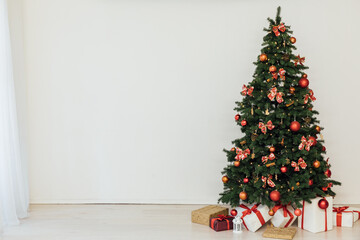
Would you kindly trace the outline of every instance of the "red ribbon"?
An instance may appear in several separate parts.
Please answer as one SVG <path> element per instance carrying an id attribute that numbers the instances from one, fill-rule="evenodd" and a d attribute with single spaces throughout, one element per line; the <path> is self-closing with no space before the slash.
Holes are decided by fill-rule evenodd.
<path id="1" fill-rule="evenodd" d="M 267 176 L 269 177 L 262 176 L 262 182 L 264 182 L 263 188 L 267 187 L 266 186 L 266 182 L 270 187 L 275 187 L 275 184 L 272 180 L 273 176 L 271 175 Z"/>
<path id="2" fill-rule="evenodd" d="M 342 207 L 337 207 L 339 208 L 333 207 L 333 212 L 337 212 L 336 217 L 336 224 L 337 226 L 341 226 L 342 218 L 342 214 L 343 212 L 347 212 L 351 213 L 353 211 L 345 211 L 348 207 L 349 209 L 349 206 L 346 206 Z"/>
<path id="3" fill-rule="evenodd" d="M 304 98 L 304 104 L 307 104 L 309 99 L 311 99 L 313 101 L 317 100 L 316 99 L 312 90 L 310 88 L 309 93 L 310 94 L 306 94 Z"/>
<path id="4" fill-rule="evenodd" d="M 278 31 L 285 32 L 286 29 L 284 24 L 282 22 L 281 24 L 277 26 L 273 26 L 273 27 L 272 29 L 275 35 L 275 36 L 279 36 L 280 34 L 280 32 Z"/>
<path id="5" fill-rule="evenodd" d="M 288 227 L 294 218 L 294 215 L 288 210 L 286 205 L 276 205 L 273 209 L 274 213 L 276 213 L 276 211 L 282 208 L 283 208 L 284 217 L 286 218 L 289 213 L 290 218 L 289 220 L 284 227 L 286 227 L 284 228 Z"/>
<path id="6" fill-rule="evenodd" d="M 248 96 L 253 96 L 252 93 L 254 89 L 254 87 L 246 87 L 246 85 L 243 85 L 243 86 L 242 90 L 243 89 L 241 93 L 243 96 L 250 95 Z"/>
<path id="7" fill-rule="evenodd" d="M 275 126 L 273 125 L 271 120 L 270 120 L 265 124 L 261 122 L 259 122 L 259 127 L 264 134 L 266 134 L 267 130 L 267 129 L 271 130 L 275 128 Z"/>
<path id="8" fill-rule="evenodd" d="M 227 228 L 229 231 L 230 227 L 230 223 L 229 219 L 231 219 L 234 217 L 222 215 L 218 215 L 218 217 L 216 218 L 212 218 L 211 221 L 211 228 L 214 229 L 214 227 L 215 221 L 219 220 L 220 221 L 224 221 L 224 219 L 227 223 Z"/>
<path id="9" fill-rule="evenodd" d="M 285 95 L 281 92 L 278 92 L 276 87 L 273 87 L 270 91 L 269 95 L 268 93 L 268 97 L 272 102 L 275 98 L 276 96 L 276 100 L 278 103 L 282 103 L 284 101 L 283 99 L 283 95 Z"/>
<path id="10" fill-rule="evenodd" d="M 305 229 L 303 228 L 304 218 L 304 214 L 305 204 L 305 200 L 303 200 L 302 216 L 301 223 L 301 229 Z M 325 209 L 325 231 L 327 231 L 327 209 Z M 322 198 L 325 199 L 325 197 Z"/>
<path id="11" fill-rule="evenodd" d="M 252 214 L 253 211 L 257 216 L 262 226 L 263 225 L 265 224 L 265 221 L 262 215 L 257 209 L 257 208 L 259 205 L 260 204 L 255 204 L 250 210 L 246 205 L 242 204 L 241 203 L 240 207 L 246 209 L 246 210 L 242 212 L 242 216 L 241 218 L 243 221 L 243 223 L 246 229 L 248 230 L 248 227 L 246 225 L 244 220 L 242 219 L 246 216 Z"/>
<path id="12" fill-rule="evenodd" d="M 299 54 L 294 61 L 296 61 L 294 63 L 296 67 L 298 63 L 299 64 L 303 65 L 304 61 L 305 61 L 305 57 L 303 57 L 301 58 Z"/>
<path id="13" fill-rule="evenodd" d="M 250 153 L 250 149 L 241 150 L 243 149 L 241 149 L 236 147 L 236 154 L 237 154 L 235 158 L 235 159 L 239 161 L 241 160 L 245 160 L 243 159 L 247 158 Z"/>
<path id="14" fill-rule="evenodd" d="M 353 213 L 358 213 L 358 221 L 360 218 L 360 211 L 354 210 L 353 209 Z"/>
<path id="15" fill-rule="evenodd" d="M 310 147 L 313 146 L 314 142 L 312 139 L 307 140 L 304 136 L 302 136 L 300 145 L 298 147 L 299 150 L 303 150 L 305 146 L 305 149 L 308 151 L 310 151 Z"/>
<path id="16" fill-rule="evenodd" d="M 307 166 L 306 162 L 300 157 L 298 160 L 298 163 L 297 163 L 294 161 L 291 162 L 291 166 L 294 167 L 294 171 L 300 171 L 300 166 L 303 169 L 305 169 Z"/>

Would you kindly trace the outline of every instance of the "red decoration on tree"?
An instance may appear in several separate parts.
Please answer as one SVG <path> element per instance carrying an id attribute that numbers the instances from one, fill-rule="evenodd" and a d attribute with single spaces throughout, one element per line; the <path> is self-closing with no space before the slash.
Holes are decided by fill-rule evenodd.
<path id="1" fill-rule="evenodd" d="M 294 132 L 295 132 L 299 131 L 301 126 L 299 122 L 298 121 L 295 121 L 291 122 L 290 126 L 290 130 Z"/>
<path id="2" fill-rule="evenodd" d="M 237 210 L 236 209 L 232 209 L 230 213 L 231 215 L 235 217 L 237 214 Z"/>
<path id="3" fill-rule="evenodd" d="M 244 183 L 248 183 L 249 181 L 249 179 L 248 178 L 244 178 L 243 181 Z"/>
<path id="4" fill-rule="evenodd" d="M 239 196 L 241 200 L 246 200 L 247 198 L 247 193 L 243 191 L 241 192 L 240 192 Z"/>
<path id="5" fill-rule="evenodd" d="M 268 160 L 274 160 L 276 158 L 274 153 L 270 153 L 268 158 L 270 159 Z"/>
<path id="6" fill-rule="evenodd" d="M 276 66 L 273 65 L 269 67 L 269 71 L 272 72 L 276 72 L 277 69 Z"/>
<path id="7" fill-rule="evenodd" d="M 296 216 L 300 216 L 302 213 L 301 209 L 295 209 L 294 213 Z"/>
<path id="8" fill-rule="evenodd" d="M 311 136 L 307 139 L 310 141 L 314 141 L 313 142 L 311 146 L 315 146 L 317 143 L 317 141 L 315 137 Z"/>
<path id="9" fill-rule="evenodd" d="M 329 205 L 328 201 L 326 199 L 322 199 L 320 200 L 319 200 L 318 204 L 319 208 L 323 209 L 327 209 Z"/>
<path id="10" fill-rule="evenodd" d="M 242 126 L 246 126 L 247 125 L 247 121 L 246 120 L 242 120 L 241 123 Z"/>
<path id="11" fill-rule="evenodd" d="M 324 146 L 322 146 L 322 151 L 325 152 L 326 151 L 326 147 Z"/>
<path id="12" fill-rule="evenodd" d="M 263 61 L 267 61 L 268 58 L 266 54 L 262 53 L 264 54 L 261 54 L 259 58 L 261 60 L 259 61 L 265 62 Z"/>
<path id="13" fill-rule="evenodd" d="M 280 193 L 276 190 L 275 190 L 271 192 L 270 195 L 270 199 L 275 202 L 279 201 L 281 197 Z"/>
<path id="14" fill-rule="evenodd" d="M 235 116 L 235 120 L 238 121 L 239 120 L 241 116 L 238 114 L 236 115 Z"/>
<path id="15" fill-rule="evenodd" d="M 309 83 L 309 80 L 305 78 L 301 78 L 298 83 L 300 87 L 304 88 L 308 87 Z"/>
<path id="16" fill-rule="evenodd" d="M 269 149 L 269 151 L 273 153 L 274 151 L 275 153 L 275 149 L 276 150 L 274 146 L 271 146 Z"/>
<path id="17" fill-rule="evenodd" d="M 296 43 L 296 38 L 294 37 L 290 37 L 290 41 L 292 44 Z"/>
<path id="18" fill-rule="evenodd" d="M 300 171 L 300 166 L 303 169 L 305 169 L 307 166 L 306 162 L 300 157 L 298 160 L 298 163 L 297 163 L 294 161 L 291 162 L 291 166 L 294 167 L 294 171 Z"/>
<path id="19" fill-rule="evenodd" d="M 318 160 L 315 160 L 313 164 L 314 169 L 315 168 L 319 168 L 321 164 L 320 163 Z"/>
<path id="20" fill-rule="evenodd" d="M 311 178 L 309 181 L 309 186 L 312 186 L 313 184 L 313 180 Z"/>
<path id="21" fill-rule="evenodd" d="M 276 87 L 273 87 L 270 91 L 269 95 L 268 93 L 268 97 L 272 102 L 275 98 L 276 96 L 276 100 L 278 103 L 282 103 L 284 101 L 282 96 L 285 95 L 281 92 L 278 92 Z"/>
<path id="22" fill-rule="evenodd" d="M 235 167 L 239 167 L 240 165 L 240 161 L 235 161 L 234 164 Z"/>
<path id="23" fill-rule="evenodd" d="M 227 183 L 229 180 L 230 179 L 226 176 L 223 176 L 222 179 L 223 183 Z"/>
<path id="24" fill-rule="evenodd" d="M 233 151 L 235 151 L 235 147 L 234 147 L 230 149 L 232 150 L 231 151 L 235 152 Z"/>
<path id="25" fill-rule="evenodd" d="M 325 175 L 329 178 L 330 178 L 332 173 L 331 173 L 330 169 L 328 169 L 325 171 Z"/>
<path id="26" fill-rule="evenodd" d="M 272 216 L 275 214 L 274 210 L 272 209 L 271 208 L 268 212 L 269 215 Z"/>
<path id="27" fill-rule="evenodd" d="M 282 166 L 280 169 L 280 170 L 282 173 L 286 173 L 288 169 L 287 168 L 286 166 Z"/>
<path id="28" fill-rule="evenodd" d="M 266 134 L 268 128 L 269 131 L 270 130 L 274 129 L 275 127 L 272 123 L 272 121 L 270 120 L 265 124 L 261 122 L 259 122 L 259 127 L 264 134 Z"/>

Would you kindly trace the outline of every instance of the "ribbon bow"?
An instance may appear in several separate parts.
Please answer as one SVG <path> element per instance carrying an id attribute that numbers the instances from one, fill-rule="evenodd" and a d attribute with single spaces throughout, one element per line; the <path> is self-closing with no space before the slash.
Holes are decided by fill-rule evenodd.
<path id="1" fill-rule="evenodd" d="M 279 71 L 280 78 L 281 80 L 285 80 L 285 75 L 286 71 L 282 68 L 280 68 Z"/>
<path id="2" fill-rule="evenodd" d="M 242 216 L 241 218 L 243 221 L 243 223 L 246 229 L 248 230 L 248 226 L 247 228 L 245 221 L 242 219 L 246 216 L 252 214 L 252 212 L 254 212 L 258 218 L 262 226 L 263 225 L 265 224 L 265 221 L 260 211 L 257 210 L 257 208 L 259 205 L 260 204 L 255 204 L 250 210 L 246 205 L 242 204 L 239 207 L 246 209 L 246 210 L 242 212 Z"/>
<path id="3" fill-rule="evenodd" d="M 259 122 L 259 127 L 264 134 L 266 134 L 267 130 L 267 129 L 271 130 L 275 128 L 275 126 L 273 125 L 271 120 L 270 120 L 265 124 L 261 122 Z"/>
<path id="4" fill-rule="evenodd" d="M 272 102 L 275 98 L 275 96 L 278 103 L 282 103 L 284 101 L 282 95 L 283 97 L 283 93 L 281 92 L 277 92 L 277 88 L 275 87 L 273 87 L 270 91 L 269 95 L 268 93 L 268 97 Z"/>
<path id="5" fill-rule="evenodd" d="M 277 26 L 273 26 L 273 27 L 272 29 L 276 37 L 277 35 L 277 38 L 280 34 L 280 32 L 278 31 L 285 32 L 286 29 L 284 24 L 282 22 L 281 24 Z"/>
<path id="6" fill-rule="evenodd" d="M 283 210 L 284 215 L 285 219 L 289 214 L 290 218 L 286 225 L 284 226 L 285 228 L 289 226 L 289 225 L 292 221 L 294 217 L 292 213 L 288 210 L 286 205 L 277 205 L 272 208 L 275 214 L 276 212 L 276 211 L 282 208 Z"/>
<path id="7" fill-rule="evenodd" d="M 316 99 L 312 90 L 310 88 L 309 93 L 310 94 L 306 94 L 304 100 L 304 104 L 307 104 L 309 99 L 309 98 L 313 101 L 317 100 Z"/>
<path id="8" fill-rule="evenodd" d="M 252 93 L 254 89 L 254 87 L 246 87 L 246 85 L 243 85 L 242 89 L 243 89 L 241 93 L 243 96 L 250 95 L 248 96 L 253 96 Z"/>
<path id="9" fill-rule="evenodd" d="M 218 215 L 217 219 L 223 221 L 223 220 L 233 218 L 232 216 L 220 215 Z"/>
<path id="10" fill-rule="evenodd" d="M 314 144 L 314 141 L 311 139 L 308 140 L 303 136 L 302 135 L 301 142 L 298 148 L 299 150 L 303 150 L 305 146 L 305 149 L 308 151 L 310 151 L 310 147 Z"/>
<path id="11" fill-rule="evenodd" d="M 334 212 L 338 213 L 336 215 L 336 226 L 341 226 L 342 218 L 342 214 L 343 212 L 347 212 L 351 213 L 353 211 L 345 211 L 348 207 L 349 209 L 349 206 L 346 206 L 342 207 L 337 207 L 339 208 L 333 207 L 333 212 Z"/>
<path id="12" fill-rule="evenodd" d="M 340 207 L 336 208 L 338 207 L 333 207 L 333 212 L 335 212 L 339 213 L 343 212 L 348 208 L 350 207 L 348 206 L 342 206 L 344 207 Z"/>
<path id="13" fill-rule="evenodd" d="M 249 153 L 250 155 L 250 150 L 248 149 L 243 150 L 239 148 L 236 148 L 236 152 L 237 154 L 235 158 L 235 159 L 239 161 L 240 159 L 243 160 L 248 157 Z"/>
<path id="14" fill-rule="evenodd" d="M 305 61 L 305 57 L 303 57 L 301 58 L 299 54 L 295 59 L 294 62 L 295 66 L 299 65 L 297 64 L 303 65 L 304 61 Z"/>
<path id="15" fill-rule="evenodd" d="M 266 182 L 268 185 L 268 186 L 273 187 L 275 187 L 275 184 L 272 180 L 273 176 L 271 175 L 270 175 L 267 177 L 262 176 L 261 180 L 263 181 L 261 182 L 264 182 L 263 188 L 267 187 L 266 186 Z"/>
<path id="16" fill-rule="evenodd" d="M 305 169 L 307 166 L 306 162 L 300 157 L 298 160 L 298 163 L 297 163 L 294 161 L 291 162 L 291 166 L 294 167 L 294 171 L 300 171 L 300 166 L 303 169 Z"/>

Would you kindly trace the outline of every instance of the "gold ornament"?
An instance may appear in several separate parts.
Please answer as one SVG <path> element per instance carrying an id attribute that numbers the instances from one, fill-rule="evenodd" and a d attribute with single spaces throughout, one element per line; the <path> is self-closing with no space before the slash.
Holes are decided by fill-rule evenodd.
<path id="1" fill-rule="evenodd" d="M 251 136 L 251 140 L 254 141 L 257 139 L 258 135 L 259 134 L 253 133 Z"/>
<path id="2" fill-rule="evenodd" d="M 297 181 L 296 186 L 300 186 L 300 183 L 298 182 Z"/>
<path id="3" fill-rule="evenodd" d="M 265 110 L 265 115 L 269 115 L 270 114 L 268 109 Z"/>
<path id="4" fill-rule="evenodd" d="M 288 107 L 292 105 L 293 103 L 294 105 L 294 101 L 293 99 L 290 103 L 286 104 L 286 107 Z"/>
<path id="5" fill-rule="evenodd" d="M 239 143 L 242 145 L 246 144 L 246 140 L 244 140 Z"/>

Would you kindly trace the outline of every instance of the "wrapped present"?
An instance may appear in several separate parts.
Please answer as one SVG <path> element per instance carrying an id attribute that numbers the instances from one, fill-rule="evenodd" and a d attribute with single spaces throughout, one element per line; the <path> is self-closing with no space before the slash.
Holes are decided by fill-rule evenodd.
<path id="1" fill-rule="evenodd" d="M 216 231 L 220 231 L 233 229 L 233 221 L 234 217 L 230 216 L 220 215 L 219 216 L 214 218 L 210 218 L 210 227 Z"/>
<path id="2" fill-rule="evenodd" d="M 332 218 L 333 216 L 332 212 L 333 206 L 333 198 L 329 196 L 330 197 L 319 197 L 312 199 L 312 203 L 310 203 L 303 201 L 302 213 L 298 218 L 298 227 L 309 231 L 315 233 L 319 232 L 332 230 L 333 226 Z M 323 209 L 319 207 L 319 201 L 323 199 L 327 201 L 327 208 Z"/>
<path id="3" fill-rule="evenodd" d="M 210 205 L 200 209 L 192 211 L 191 218 L 191 219 L 193 223 L 197 223 L 205 225 L 209 225 L 210 218 L 216 217 L 219 215 L 227 215 L 229 210 L 228 208 L 218 206 L 214 205 Z"/>
<path id="4" fill-rule="evenodd" d="M 273 217 L 271 219 L 271 223 L 276 227 L 282 227 L 287 228 L 285 227 L 291 226 L 296 219 L 297 217 L 294 213 L 294 209 L 289 205 L 278 205 L 274 207 L 273 210 L 275 213 Z"/>
<path id="5" fill-rule="evenodd" d="M 360 220 L 360 208 L 349 207 L 349 208 L 348 210 L 353 212 L 353 222 L 357 222 L 355 221 Z"/>
<path id="6" fill-rule="evenodd" d="M 256 231 L 263 225 L 272 218 L 271 217 L 268 213 L 269 209 L 266 205 L 255 204 L 251 205 L 249 205 L 241 204 L 240 206 L 236 208 L 238 214 L 241 218 L 246 229 L 252 232 Z"/>
<path id="7" fill-rule="evenodd" d="M 354 220 L 353 211 L 347 209 L 350 207 L 346 206 L 342 206 L 344 207 L 333 207 L 333 224 L 334 226 L 343 227 L 353 227 Z"/>

